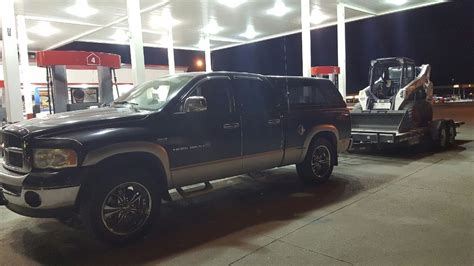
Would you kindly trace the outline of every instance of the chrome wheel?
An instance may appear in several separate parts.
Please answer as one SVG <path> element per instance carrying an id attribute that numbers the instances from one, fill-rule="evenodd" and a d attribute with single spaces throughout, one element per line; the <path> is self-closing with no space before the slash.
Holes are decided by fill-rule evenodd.
<path id="1" fill-rule="evenodd" d="M 119 185 L 112 189 L 107 195 L 102 205 L 102 221 L 107 230 L 116 235 L 129 235 L 141 229 L 147 221 L 150 216 L 152 208 L 152 200 L 151 195 L 147 188 L 141 184 L 136 182 L 128 182 Z"/>
<path id="2" fill-rule="evenodd" d="M 311 167 L 314 174 L 317 178 L 321 178 L 323 177 L 330 171 L 331 167 L 331 155 L 329 150 L 327 146 L 322 145 L 317 147 L 316 147 L 313 152 L 311 160 Z"/>

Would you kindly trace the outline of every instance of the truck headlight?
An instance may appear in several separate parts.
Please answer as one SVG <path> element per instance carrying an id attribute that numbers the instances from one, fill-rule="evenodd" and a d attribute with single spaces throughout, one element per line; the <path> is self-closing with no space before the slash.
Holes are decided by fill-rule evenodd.
<path id="1" fill-rule="evenodd" d="M 33 165 L 35 168 L 44 169 L 51 168 L 56 169 L 72 167 L 77 167 L 77 155 L 75 151 L 70 149 L 33 149 Z"/>

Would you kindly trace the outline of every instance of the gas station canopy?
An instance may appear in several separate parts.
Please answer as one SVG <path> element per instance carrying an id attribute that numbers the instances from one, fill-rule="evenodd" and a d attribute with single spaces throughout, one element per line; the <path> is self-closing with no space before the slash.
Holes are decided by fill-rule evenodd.
<path id="1" fill-rule="evenodd" d="M 173 43 L 175 48 L 197 50 L 204 50 L 203 35 L 209 35 L 211 50 L 220 49 L 294 33 L 301 31 L 301 0 L 140 0 L 143 41 L 145 47 L 167 47 L 169 25 L 173 26 Z M 25 16 L 28 35 L 28 50 L 33 51 L 53 49 L 75 41 L 121 44 L 127 44 L 130 36 L 127 18 L 127 0 L 15 0 L 15 14 Z M 346 22 L 399 11 L 445 2 L 438 0 L 347 0 L 343 1 L 311 0 L 311 28 L 335 25 L 337 21 L 337 4 L 341 2 L 347 7 Z"/>

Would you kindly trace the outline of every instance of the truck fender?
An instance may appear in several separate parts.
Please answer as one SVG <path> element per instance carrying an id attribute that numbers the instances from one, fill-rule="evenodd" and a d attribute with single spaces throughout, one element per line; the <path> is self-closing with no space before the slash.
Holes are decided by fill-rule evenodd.
<path id="1" fill-rule="evenodd" d="M 165 172 L 168 185 L 168 187 L 172 186 L 172 183 L 170 171 L 169 157 L 167 151 L 163 146 L 153 143 L 147 142 L 136 141 L 132 142 L 124 142 L 110 145 L 93 150 L 87 153 L 81 166 L 92 166 L 97 164 L 104 160 L 113 156 L 122 154 L 138 152 L 147 153 L 152 155 L 158 159 L 162 164 L 163 168 Z"/>
<path id="2" fill-rule="evenodd" d="M 334 134 L 334 135 L 336 139 L 335 143 L 336 147 L 336 154 L 338 149 L 339 136 L 339 132 L 337 128 L 335 126 L 327 124 L 323 124 L 323 125 L 314 126 L 307 134 L 303 145 L 303 149 L 299 162 L 302 162 L 306 156 L 308 150 L 311 143 L 311 142 L 316 135 L 322 132 L 328 132 Z"/>

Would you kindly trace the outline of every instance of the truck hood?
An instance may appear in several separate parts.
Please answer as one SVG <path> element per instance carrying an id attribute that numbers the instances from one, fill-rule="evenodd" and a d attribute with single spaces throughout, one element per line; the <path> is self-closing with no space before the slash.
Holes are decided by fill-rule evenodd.
<path id="1" fill-rule="evenodd" d="M 104 124 L 137 120 L 145 118 L 151 112 L 143 111 L 138 112 L 128 107 L 120 108 L 107 107 L 105 108 L 100 108 L 77 111 L 61 113 L 48 116 L 44 118 L 38 118 L 19 122 L 5 128 L 6 131 L 13 131 L 22 135 L 29 134 L 37 135 L 40 134 L 49 134 L 55 132 L 59 132 L 77 130 L 84 128 L 92 127 L 98 125 L 103 126 Z"/>

